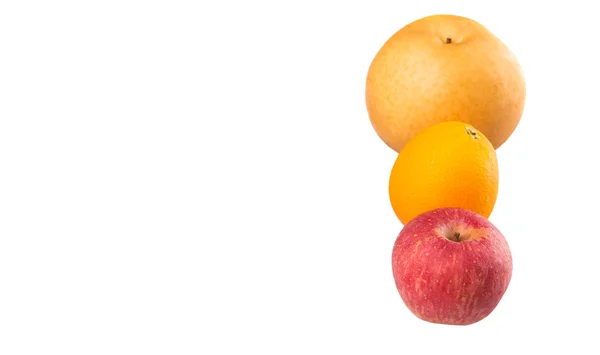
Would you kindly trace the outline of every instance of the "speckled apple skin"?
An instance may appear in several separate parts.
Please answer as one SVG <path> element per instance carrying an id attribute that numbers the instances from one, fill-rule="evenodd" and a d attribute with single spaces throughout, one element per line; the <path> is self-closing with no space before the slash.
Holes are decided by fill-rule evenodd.
<path id="1" fill-rule="evenodd" d="M 508 243 L 498 229 L 487 219 L 471 211 L 457 208 L 440 208 L 419 215 L 406 224 L 395 241 L 392 256 L 393 274 L 398 291 L 403 301 L 413 314 L 422 320 L 434 323 L 453 325 L 467 325 L 475 323 L 485 318 L 496 308 L 508 288 L 512 274 L 512 258 Z M 463 237 L 471 239 L 458 242 L 446 238 L 458 230 Z"/>

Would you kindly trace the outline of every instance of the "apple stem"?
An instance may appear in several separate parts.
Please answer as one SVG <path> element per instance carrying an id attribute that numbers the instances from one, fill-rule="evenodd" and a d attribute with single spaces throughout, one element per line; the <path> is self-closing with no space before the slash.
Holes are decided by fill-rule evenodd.
<path id="1" fill-rule="evenodd" d="M 460 241 L 460 232 L 456 232 L 454 233 L 455 241 L 458 242 Z"/>
<path id="2" fill-rule="evenodd" d="M 446 40 L 446 44 L 451 44 L 452 40 L 450 37 L 447 37 Z"/>

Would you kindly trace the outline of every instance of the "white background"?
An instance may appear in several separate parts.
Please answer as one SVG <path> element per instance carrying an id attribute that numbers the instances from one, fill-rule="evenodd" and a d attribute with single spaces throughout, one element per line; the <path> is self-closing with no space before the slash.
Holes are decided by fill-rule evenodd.
<path id="1" fill-rule="evenodd" d="M 598 353 L 599 199 L 598 143 L 600 60 L 600 24 L 590 2 L 462 1 L 41 1 L 4 1 L 0 4 L 0 354 L 415 354 Z M 467 328 L 436 325 L 417 320 L 402 303 L 391 277 L 391 247 L 401 227 L 389 205 L 386 180 L 396 155 L 381 142 L 370 125 L 363 100 L 367 67 L 384 41 L 406 23 L 437 12 L 468 16 L 485 25 L 508 45 L 519 58 L 527 79 L 527 99 L 524 117 L 514 134 L 498 151 L 501 179 L 498 200 L 490 220 L 504 233 L 512 249 L 515 273 L 506 295 L 491 316 Z"/>

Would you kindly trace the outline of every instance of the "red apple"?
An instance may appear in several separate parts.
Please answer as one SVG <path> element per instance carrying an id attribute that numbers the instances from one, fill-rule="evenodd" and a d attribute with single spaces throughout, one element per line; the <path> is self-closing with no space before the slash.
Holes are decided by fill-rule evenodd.
<path id="1" fill-rule="evenodd" d="M 469 325 L 484 319 L 495 309 L 503 296 L 510 282 L 512 274 L 512 257 L 508 244 L 499 230 L 487 219 L 471 211 L 458 208 L 439 208 L 419 215 L 406 224 L 395 241 L 392 256 L 393 274 L 398 291 L 403 301 L 412 313 L 422 320 L 434 323 L 454 325 Z"/>

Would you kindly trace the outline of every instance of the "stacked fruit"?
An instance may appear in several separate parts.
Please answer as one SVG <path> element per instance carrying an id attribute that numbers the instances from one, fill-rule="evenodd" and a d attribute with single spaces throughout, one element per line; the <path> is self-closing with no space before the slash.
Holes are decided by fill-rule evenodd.
<path id="1" fill-rule="evenodd" d="M 420 19 L 405 26 L 389 38 L 373 59 L 367 75 L 366 102 L 370 120 L 378 136 L 398 154 L 389 178 L 389 196 L 392 208 L 403 226 L 395 242 L 392 254 L 393 277 L 402 300 L 414 315 L 426 321 L 444 324 L 467 325 L 480 321 L 494 310 L 505 293 L 512 277 L 512 256 L 504 236 L 488 219 L 496 203 L 499 175 L 496 150 L 508 139 L 520 121 L 525 101 L 525 81 L 518 61 L 508 48 L 482 25 L 468 18 L 450 15 L 436 15 Z"/>

